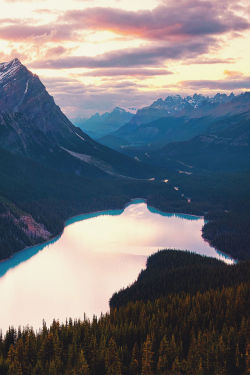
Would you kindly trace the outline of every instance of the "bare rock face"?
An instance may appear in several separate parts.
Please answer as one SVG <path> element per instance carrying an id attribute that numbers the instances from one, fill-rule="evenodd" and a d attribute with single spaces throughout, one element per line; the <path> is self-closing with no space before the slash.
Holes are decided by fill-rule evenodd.
<path id="1" fill-rule="evenodd" d="M 71 123 L 56 104 L 53 98 L 47 91 L 38 76 L 29 71 L 17 58 L 9 62 L 0 64 L 0 146 L 12 152 L 19 153 L 34 159 L 47 160 L 47 155 L 54 151 L 60 153 L 61 147 L 65 147 L 73 151 L 89 153 L 98 151 L 98 146 L 84 133 L 78 128 Z"/>
<path id="2" fill-rule="evenodd" d="M 26 235 L 32 239 L 39 239 L 46 240 L 50 238 L 51 237 L 51 233 L 47 230 L 46 229 L 44 225 L 40 223 L 37 223 L 31 215 L 25 215 L 27 216 L 22 216 L 19 220 L 19 225 L 21 225 Z"/>
<path id="3" fill-rule="evenodd" d="M 0 112 L 5 112 L 20 113 L 24 114 L 28 121 L 32 122 L 34 127 L 46 134 L 53 137 L 59 135 L 64 136 L 69 132 L 73 132 L 74 127 L 71 123 L 61 111 L 59 107 L 55 103 L 53 97 L 48 94 L 45 87 L 41 82 L 38 76 L 29 71 L 17 58 L 7 63 L 0 64 Z"/>

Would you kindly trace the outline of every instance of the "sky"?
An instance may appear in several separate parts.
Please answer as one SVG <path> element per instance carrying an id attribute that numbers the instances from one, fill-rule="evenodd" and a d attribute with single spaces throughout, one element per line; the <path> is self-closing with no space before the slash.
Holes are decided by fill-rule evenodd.
<path id="1" fill-rule="evenodd" d="M 130 0 L 0 0 L 0 62 L 8 61 L 16 57 L 42 80 L 50 94 L 54 96 L 56 102 L 70 118 L 87 117 L 95 113 L 109 111 L 116 106 L 127 108 L 149 105 L 158 98 L 178 94 L 185 96 L 197 92 L 207 95 L 213 95 L 219 92 L 242 92 L 250 90 L 250 4 L 248 0 Z"/>

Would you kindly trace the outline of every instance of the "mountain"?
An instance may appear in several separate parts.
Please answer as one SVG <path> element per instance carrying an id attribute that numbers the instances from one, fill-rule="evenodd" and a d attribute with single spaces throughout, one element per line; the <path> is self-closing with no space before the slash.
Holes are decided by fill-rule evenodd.
<path id="1" fill-rule="evenodd" d="M 179 95 L 173 96 L 168 96 L 165 100 L 159 99 L 150 106 L 138 110 L 136 114 L 130 121 L 130 122 L 111 134 L 100 139 L 101 143 L 107 145 L 111 145 L 117 149 L 123 151 L 133 148 L 158 148 L 168 143 L 188 140 L 195 136 L 202 134 L 217 120 L 225 118 L 250 111 L 250 93 L 246 93 L 236 96 L 233 94 L 228 95 L 224 94 L 217 94 L 213 97 L 207 97 L 197 94 L 183 98 Z"/>
<path id="2" fill-rule="evenodd" d="M 138 162 L 103 146 L 94 141 L 80 129 L 71 123 L 55 103 L 53 97 L 49 95 L 38 76 L 31 73 L 17 58 L 9 62 L 0 64 L 0 147 L 12 152 L 23 155 L 46 165 L 60 170 L 85 176 L 106 175 L 112 176 L 143 177 L 151 177 L 145 166 Z"/>
<path id="3" fill-rule="evenodd" d="M 59 234 L 63 229 L 64 221 L 71 216 L 86 212 L 122 207 L 133 197 L 151 194 L 155 183 L 148 180 L 158 171 L 153 167 L 147 166 L 140 162 L 97 143 L 81 130 L 72 124 L 62 112 L 48 93 L 38 77 L 30 72 L 17 58 L 9 62 L 0 64 L 0 219 L 0 259 L 7 257 L 17 251 L 29 246 L 42 242 Z M 171 197 L 171 190 L 166 186 L 164 192 L 168 190 Z"/>
<path id="4" fill-rule="evenodd" d="M 95 139 L 97 139 L 117 130 L 122 126 L 131 120 L 133 113 L 117 106 L 112 112 L 106 112 L 101 115 L 97 113 L 88 119 L 77 119 L 73 120 L 74 124 L 79 127 L 89 135 Z"/>

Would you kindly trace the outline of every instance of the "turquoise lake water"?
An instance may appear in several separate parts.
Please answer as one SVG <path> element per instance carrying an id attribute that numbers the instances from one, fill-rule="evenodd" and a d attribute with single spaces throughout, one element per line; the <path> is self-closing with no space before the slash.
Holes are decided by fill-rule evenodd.
<path id="1" fill-rule="evenodd" d="M 36 329 L 42 326 L 43 318 L 49 325 L 54 317 L 62 321 L 69 317 L 82 319 L 85 312 L 90 319 L 94 315 L 99 315 L 108 311 L 108 302 L 113 293 L 121 288 L 129 285 L 136 279 L 141 269 L 145 267 L 147 257 L 160 249 L 171 248 L 191 251 L 220 259 L 228 263 L 233 263 L 232 259 L 218 252 L 202 239 L 201 230 L 204 224 L 204 218 L 190 215 L 165 213 L 147 205 L 143 200 L 134 200 L 123 210 L 115 210 L 81 215 L 67 221 L 63 234 L 45 244 L 26 249 L 16 254 L 10 259 L 0 263 L 0 293 L 1 305 L 5 307 L 0 309 L 0 327 L 4 332 L 10 325 L 23 327 L 28 324 Z"/>

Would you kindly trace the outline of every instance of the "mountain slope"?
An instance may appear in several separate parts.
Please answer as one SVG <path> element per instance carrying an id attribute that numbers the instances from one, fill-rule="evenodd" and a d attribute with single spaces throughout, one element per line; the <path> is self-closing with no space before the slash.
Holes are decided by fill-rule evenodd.
<path id="1" fill-rule="evenodd" d="M 184 142 L 171 143 L 159 150 L 149 153 L 147 160 L 161 166 L 165 166 L 174 162 L 181 169 L 192 171 L 190 168 L 185 168 L 185 166 L 192 166 L 192 168 L 215 171 L 237 171 L 250 169 L 250 111 L 246 113 L 229 117 L 226 117 L 215 122 L 202 134 Z"/>
<path id="2" fill-rule="evenodd" d="M 16 153 L 21 154 L 50 166 L 85 176 L 103 175 L 118 176 L 124 175 L 129 177 L 144 178 L 151 177 L 152 172 L 148 171 L 145 166 L 135 160 L 109 149 L 95 142 L 83 132 L 72 124 L 62 112 L 48 93 L 38 77 L 30 72 L 17 58 L 10 62 L 0 64 L 0 147 Z"/>

